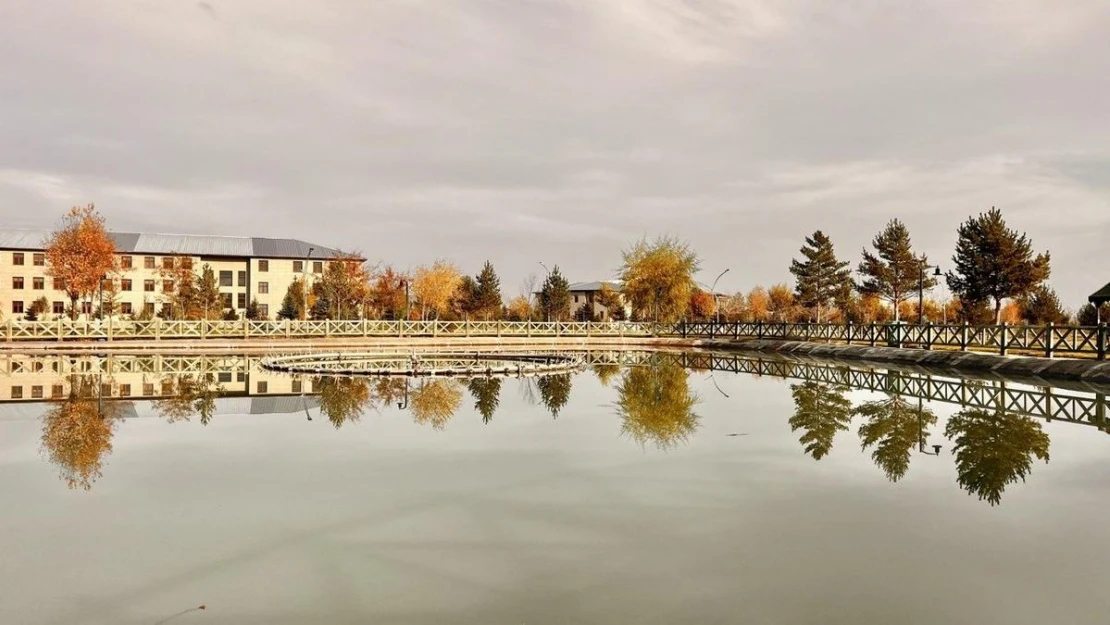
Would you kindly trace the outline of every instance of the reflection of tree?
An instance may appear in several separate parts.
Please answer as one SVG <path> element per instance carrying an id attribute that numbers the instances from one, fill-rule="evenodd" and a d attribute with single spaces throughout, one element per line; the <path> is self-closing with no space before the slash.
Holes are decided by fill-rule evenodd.
<path id="1" fill-rule="evenodd" d="M 852 415 L 864 417 L 867 421 L 860 426 L 859 432 L 864 450 L 873 446 L 872 458 L 892 482 L 900 480 L 908 470 L 912 449 L 923 441 L 928 434 L 929 427 L 936 424 L 938 418 L 928 409 L 910 404 L 901 396 L 893 396 L 885 400 L 864 403 L 853 410 Z"/>
<path id="2" fill-rule="evenodd" d="M 101 476 L 102 458 L 112 450 L 111 440 L 117 421 L 125 404 L 111 401 L 101 403 L 97 396 L 98 388 L 95 380 L 75 378 L 71 378 L 71 390 L 68 398 L 61 402 L 53 404 L 44 416 L 42 446 L 50 461 L 58 465 L 61 478 L 72 488 L 91 489 L 92 483 Z"/>
<path id="3" fill-rule="evenodd" d="M 406 394 L 408 386 L 408 379 L 399 377 L 383 377 L 377 379 L 374 384 L 374 395 L 381 404 L 386 406 L 401 403 Z"/>
<path id="4" fill-rule="evenodd" d="M 790 386 L 795 406 L 795 412 L 788 422 L 792 431 L 803 430 L 803 434 L 799 440 L 804 446 L 806 453 L 818 461 L 830 452 L 835 435 L 839 431 L 847 431 L 851 418 L 851 402 L 842 394 L 848 389 L 841 387 L 834 387 L 810 381 Z"/>
<path id="5" fill-rule="evenodd" d="M 604 386 L 609 386 L 610 382 L 620 373 L 620 365 L 614 364 L 598 364 L 593 367 L 593 371 L 600 383 Z"/>
<path id="6" fill-rule="evenodd" d="M 450 379 L 423 379 L 410 395 L 410 409 L 416 422 L 429 424 L 435 429 L 442 429 L 458 409 L 462 400 L 462 389 L 461 384 L 458 380 Z"/>
<path id="7" fill-rule="evenodd" d="M 1023 481 L 1032 468 L 1033 457 L 1049 462 L 1049 436 L 1043 432 L 1040 424 L 1029 417 L 1010 414 L 1001 411 L 965 410 L 950 418 L 945 430 L 945 436 L 953 441 L 959 484 L 966 490 L 993 505 L 999 504 L 1005 487 L 1019 479 Z"/>
<path id="8" fill-rule="evenodd" d="M 617 411 L 622 420 L 622 432 L 643 445 L 650 441 L 660 449 L 673 448 L 684 442 L 697 429 L 699 417 L 692 410 L 699 400 L 689 387 L 687 370 L 675 365 L 661 365 L 657 366 L 632 367 L 625 372 L 617 389 L 618 396 Z"/>
<path id="9" fill-rule="evenodd" d="M 502 383 L 501 378 L 487 377 L 471 379 L 468 384 L 468 388 L 475 401 L 475 409 L 482 415 L 484 423 L 488 423 L 492 418 L 494 412 L 498 406 Z"/>
<path id="10" fill-rule="evenodd" d="M 201 376 L 184 375 L 176 378 L 168 377 L 164 382 L 173 386 L 174 391 L 171 396 L 153 402 L 152 406 L 170 422 L 187 421 L 194 414 L 200 414 L 202 425 L 207 425 L 215 411 L 215 401 L 222 391 L 222 387 L 216 383 L 213 374 L 205 374 Z"/>
<path id="11" fill-rule="evenodd" d="M 571 389 L 571 374 L 556 374 L 542 376 L 535 382 L 539 391 L 541 400 L 544 405 L 551 413 L 553 417 L 557 417 L 559 412 L 568 402 Z"/>
<path id="12" fill-rule="evenodd" d="M 324 376 L 316 379 L 318 391 L 320 408 L 322 414 L 326 415 L 335 428 L 339 429 L 344 423 L 357 421 L 371 401 L 370 385 L 365 378 L 348 377 Z"/>

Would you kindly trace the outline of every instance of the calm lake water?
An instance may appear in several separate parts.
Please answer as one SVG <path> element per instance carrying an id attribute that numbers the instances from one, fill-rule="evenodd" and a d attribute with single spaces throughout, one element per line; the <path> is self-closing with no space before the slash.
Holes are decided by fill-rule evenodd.
<path id="1" fill-rule="evenodd" d="M 226 356 L 201 363 L 120 357 L 108 367 L 96 360 L 36 359 L 8 362 L 0 379 L 0 624 L 201 624 L 460 623 L 525 625 L 578 623 L 1093 624 L 1110 622 L 1110 525 L 1110 444 L 1101 389 L 1059 388 L 783 361 L 681 358 L 632 358 L 639 366 L 603 365 L 572 376 L 500 380 L 318 380 L 263 373 L 252 360 Z"/>

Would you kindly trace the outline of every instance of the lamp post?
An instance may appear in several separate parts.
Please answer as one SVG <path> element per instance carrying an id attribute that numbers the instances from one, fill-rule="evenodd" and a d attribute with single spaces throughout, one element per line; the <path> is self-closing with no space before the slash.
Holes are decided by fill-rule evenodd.
<path id="1" fill-rule="evenodd" d="M 918 288 L 919 294 L 918 319 L 918 325 L 922 325 L 924 317 L 923 300 L 923 295 L 925 275 L 925 270 L 928 268 L 935 268 L 934 276 L 939 278 L 942 274 L 939 266 L 930 265 L 923 262 L 919 268 L 919 283 Z"/>
<path id="2" fill-rule="evenodd" d="M 550 269 L 541 261 L 538 263 L 545 269 L 546 273 L 545 286 L 547 283 L 547 281 L 550 277 Z M 550 322 L 550 312 L 547 308 L 547 306 L 544 306 L 545 317 L 545 321 Z M 541 296 L 541 305 L 544 305 L 542 300 Z M 541 291 L 542 294 L 542 288 Z"/>
<path id="3" fill-rule="evenodd" d="M 934 451 L 930 452 L 925 449 L 926 445 L 924 435 L 922 413 L 923 415 L 923 400 L 919 397 L 917 414 L 917 418 L 919 427 L 919 452 L 926 455 L 939 456 L 942 446 L 937 444 L 931 445 Z"/>
<path id="4" fill-rule="evenodd" d="M 722 276 L 729 272 L 730 268 L 725 268 L 714 280 L 711 287 L 711 295 L 713 296 L 715 305 L 715 322 L 719 324 L 720 322 L 719 299 L 716 290 L 717 283 Z"/>
<path id="5" fill-rule="evenodd" d="M 404 317 L 403 321 L 408 321 L 410 312 L 409 310 L 410 306 L 410 284 L 408 278 L 401 278 L 399 282 L 399 286 L 403 286 L 405 290 L 405 298 Z"/>
<path id="6" fill-rule="evenodd" d="M 309 247 L 308 252 L 306 255 L 302 268 L 302 287 L 303 309 L 303 317 L 306 321 L 308 317 L 307 280 L 307 272 L 309 261 L 314 250 L 314 247 Z"/>

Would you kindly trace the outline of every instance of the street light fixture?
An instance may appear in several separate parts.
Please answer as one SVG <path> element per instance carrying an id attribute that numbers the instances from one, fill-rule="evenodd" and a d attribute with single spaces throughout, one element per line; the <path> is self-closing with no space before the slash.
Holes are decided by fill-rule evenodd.
<path id="1" fill-rule="evenodd" d="M 714 299 L 715 317 L 715 322 L 719 324 L 720 320 L 719 299 L 716 290 L 717 283 L 721 277 L 730 271 L 730 269 L 726 268 L 714 280 L 711 287 L 711 294 Z"/>
<path id="2" fill-rule="evenodd" d="M 925 270 L 928 268 L 936 268 L 932 276 L 940 278 L 943 275 L 939 266 L 931 265 L 923 262 L 919 268 L 919 292 L 918 321 L 917 319 L 918 325 L 922 325 L 924 320 L 923 297 L 925 274 Z"/>
<path id="3" fill-rule="evenodd" d="M 314 246 L 309 248 L 302 266 L 302 286 L 303 308 L 303 315 L 305 321 L 308 317 L 307 280 L 307 272 L 309 261 L 314 250 Z"/>

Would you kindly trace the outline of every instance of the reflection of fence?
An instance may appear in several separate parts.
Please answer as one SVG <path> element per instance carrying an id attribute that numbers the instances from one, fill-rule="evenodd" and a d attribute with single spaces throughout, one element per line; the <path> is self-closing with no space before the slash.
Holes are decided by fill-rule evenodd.
<path id="1" fill-rule="evenodd" d="M 1026 388 L 1016 387 L 1004 380 L 991 380 L 940 378 L 925 374 L 895 370 L 856 369 L 847 366 L 805 361 L 755 359 L 735 354 L 641 352 L 640 362 L 632 363 L 626 359 L 624 364 L 671 364 L 694 370 L 719 371 L 811 381 L 838 387 L 873 391 L 936 402 L 956 404 L 968 408 L 1000 411 L 1094 426 L 1100 429 L 1108 429 L 1106 394 L 1064 390 L 1050 386 Z"/>
<path id="2" fill-rule="evenodd" d="M 589 323 L 583 322 L 438 321 L 390 321 L 368 320 L 340 321 L 289 320 L 275 321 L 184 321 L 168 320 L 134 321 L 110 319 L 97 321 L 59 319 L 54 321 L 31 322 L 10 320 L 4 324 L 4 337 L 9 341 L 118 340 L 143 340 L 261 338 L 405 337 L 638 337 L 673 333 L 673 327 L 657 327 L 650 323 L 618 322 Z"/>
<path id="3" fill-rule="evenodd" d="M 337 352 L 333 353 L 310 353 L 262 359 L 260 365 L 263 369 L 288 373 L 344 375 L 399 376 L 491 376 L 525 376 L 572 372 L 581 368 L 584 362 L 582 357 L 574 354 L 519 354 L 488 352 L 483 353 L 437 352 L 414 352 L 406 354 Z"/>
<path id="4" fill-rule="evenodd" d="M 986 326 L 950 325 L 875 324 L 781 323 L 696 323 L 680 323 L 672 330 L 681 337 L 821 341 L 879 346 L 934 348 L 939 347 L 993 351 L 1004 355 L 1011 350 L 1029 351 L 1051 357 L 1057 353 L 1080 354 L 1095 354 L 1100 360 L 1106 357 L 1108 337 L 1107 326 L 1026 326 L 996 325 Z"/>

